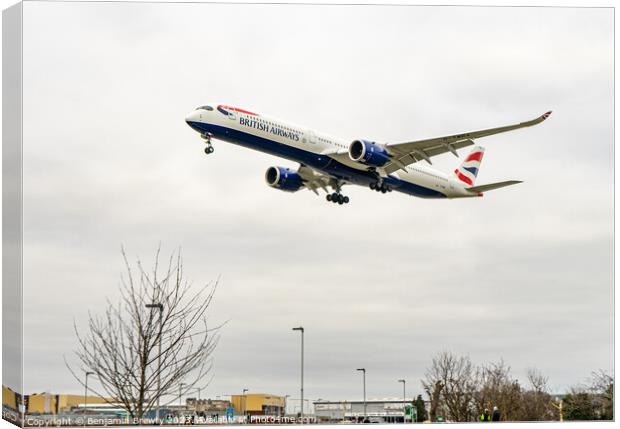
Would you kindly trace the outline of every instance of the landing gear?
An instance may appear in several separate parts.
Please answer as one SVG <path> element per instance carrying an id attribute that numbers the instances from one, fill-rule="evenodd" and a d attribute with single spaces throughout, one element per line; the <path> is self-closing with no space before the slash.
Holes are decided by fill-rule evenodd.
<path id="1" fill-rule="evenodd" d="M 214 149 L 211 142 L 211 135 L 209 134 L 202 134 L 201 137 L 204 141 L 207 146 L 205 147 L 204 152 L 208 155 L 213 153 L 214 151 Z"/>
<path id="2" fill-rule="evenodd" d="M 335 203 L 339 205 L 348 204 L 350 200 L 348 196 L 341 195 L 341 191 L 343 182 L 335 181 L 331 185 L 331 186 L 335 192 L 326 195 L 326 199 L 327 201 Z"/>
<path id="3" fill-rule="evenodd" d="M 378 192 L 384 193 L 391 192 L 392 188 L 385 183 L 383 182 L 371 182 L 369 186 L 371 190 L 374 190 Z"/>
<path id="4" fill-rule="evenodd" d="M 350 200 L 348 196 L 344 196 L 338 192 L 333 192 L 335 193 L 329 194 L 326 196 L 326 200 L 340 205 L 349 203 Z"/>

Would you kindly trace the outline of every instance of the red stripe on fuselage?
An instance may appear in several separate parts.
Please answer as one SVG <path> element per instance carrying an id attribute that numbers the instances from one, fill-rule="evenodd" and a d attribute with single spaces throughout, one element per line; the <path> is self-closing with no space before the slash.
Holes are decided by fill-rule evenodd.
<path id="1" fill-rule="evenodd" d="M 483 152 L 474 152 L 476 153 L 472 153 L 464 160 L 467 161 L 481 161 L 483 154 Z"/>
<path id="2" fill-rule="evenodd" d="M 460 180 L 467 184 L 472 185 L 473 185 L 473 181 L 469 178 L 461 173 L 460 173 L 458 169 L 457 168 L 454 172 L 458 178 Z"/>
<path id="3" fill-rule="evenodd" d="M 221 105 L 217 107 L 223 107 L 221 108 L 232 110 L 238 112 L 256 116 L 260 116 L 258 114 L 242 109 L 230 106 Z"/>

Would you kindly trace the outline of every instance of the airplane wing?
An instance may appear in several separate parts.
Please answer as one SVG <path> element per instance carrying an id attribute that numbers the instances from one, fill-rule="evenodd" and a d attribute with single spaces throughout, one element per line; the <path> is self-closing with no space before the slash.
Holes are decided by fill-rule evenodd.
<path id="1" fill-rule="evenodd" d="M 424 160 L 431 164 L 431 157 L 448 152 L 450 152 L 457 156 L 457 150 L 473 144 L 475 139 L 531 126 L 538 124 L 547 119 L 552 112 L 548 111 L 535 119 L 517 124 L 494 128 L 423 140 L 398 143 L 389 143 L 385 145 L 390 155 L 390 162 L 383 166 L 382 168 L 386 174 L 390 174 L 411 164 L 419 161 Z"/>
<path id="2" fill-rule="evenodd" d="M 323 189 L 326 193 L 330 193 L 327 188 L 329 186 L 335 189 L 340 189 L 341 186 L 346 183 L 319 172 L 305 165 L 301 164 L 298 170 L 298 173 L 301 177 L 306 188 L 318 195 L 318 188 Z"/>

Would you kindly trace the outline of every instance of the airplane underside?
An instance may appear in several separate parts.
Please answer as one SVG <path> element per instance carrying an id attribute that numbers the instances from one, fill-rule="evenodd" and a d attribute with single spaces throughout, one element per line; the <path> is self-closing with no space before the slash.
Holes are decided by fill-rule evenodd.
<path id="1" fill-rule="evenodd" d="M 391 175 L 383 179 L 376 172 L 359 170 L 345 165 L 325 155 L 318 154 L 290 146 L 268 139 L 233 129 L 217 125 L 196 122 L 191 124 L 195 129 L 199 129 L 203 134 L 210 135 L 215 138 L 245 147 L 267 153 L 296 162 L 303 164 L 329 176 L 339 180 L 370 188 L 384 193 L 392 190 L 422 198 L 446 198 L 446 194 L 403 180 Z M 337 192 L 328 197 L 330 201 L 340 194 L 340 189 L 336 189 Z M 209 145 L 207 154 L 213 151 Z M 340 204 L 342 204 L 342 196 L 340 196 Z"/>

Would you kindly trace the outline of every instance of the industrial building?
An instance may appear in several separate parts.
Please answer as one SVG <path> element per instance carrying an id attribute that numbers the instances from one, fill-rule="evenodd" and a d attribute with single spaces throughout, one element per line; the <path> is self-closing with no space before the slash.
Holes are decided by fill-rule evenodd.
<path id="1" fill-rule="evenodd" d="M 22 409 L 27 415 L 48 416 L 71 415 L 86 413 L 90 415 L 127 415 L 122 406 L 111 399 L 105 399 L 94 396 L 75 395 L 69 394 L 38 393 L 23 396 L 3 385 L 3 411 L 17 413 Z M 231 395 L 231 400 L 219 399 L 205 399 L 187 398 L 184 405 L 168 405 L 162 408 L 162 415 L 188 415 L 216 419 L 225 419 L 230 417 L 255 416 L 285 416 L 286 397 L 271 394 L 257 393 L 248 393 L 238 395 Z M 146 411 L 145 418 L 155 418 L 155 408 Z"/>
<path id="2" fill-rule="evenodd" d="M 231 395 L 231 401 L 236 415 L 261 416 L 284 416 L 286 402 L 284 397 L 269 394 L 257 393 L 248 393 L 241 395 Z"/>
<path id="3" fill-rule="evenodd" d="M 26 414 L 62 414 L 70 412 L 73 408 L 83 407 L 85 398 L 83 395 L 60 394 L 43 393 L 39 394 L 33 394 L 25 396 Z M 89 405 L 107 404 L 106 400 L 95 396 L 86 396 L 86 403 Z"/>
<path id="4" fill-rule="evenodd" d="M 44 392 L 22 396 L 5 386 L 3 386 L 3 397 L 2 401 L 3 407 L 17 411 L 21 406 L 26 414 L 51 414 L 55 415 L 67 413 L 73 409 L 84 405 L 85 398 L 84 395 L 61 394 L 56 394 Z M 105 404 L 108 400 L 95 396 L 87 396 L 85 401 L 89 404 Z"/>
<path id="5" fill-rule="evenodd" d="M 20 393 L 14 391 L 10 388 L 3 385 L 2 388 L 2 400 L 3 408 L 7 408 L 14 411 L 18 411 L 19 406 L 22 400 Z"/>
<path id="6" fill-rule="evenodd" d="M 362 422 L 365 416 L 370 423 L 404 423 L 406 409 L 411 410 L 411 405 L 415 398 L 384 398 L 382 399 L 368 399 L 364 402 L 363 400 L 350 400 L 334 401 L 320 400 L 313 402 L 314 406 L 315 416 L 319 421 L 326 422 L 341 422 L 345 421 L 356 422 Z M 407 420 L 411 421 L 411 416 L 407 413 Z M 425 402 L 425 405 L 428 409 L 429 404 Z"/>
<path id="7" fill-rule="evenodd" d="M 215 420 L 219 420 L 220 417 L 225 417 L 227 409 L 233 406 L 230 401 L 217 399 L 205 399 L 187 398 L 185 408 L 188 410 L 192 410 L 196 415 L 204 417 L 210 417 Z"/>

